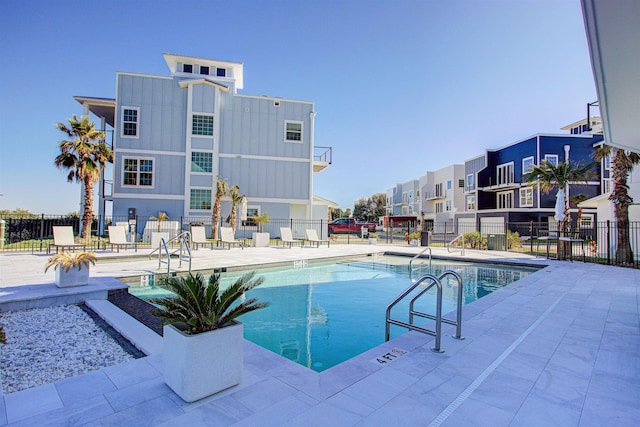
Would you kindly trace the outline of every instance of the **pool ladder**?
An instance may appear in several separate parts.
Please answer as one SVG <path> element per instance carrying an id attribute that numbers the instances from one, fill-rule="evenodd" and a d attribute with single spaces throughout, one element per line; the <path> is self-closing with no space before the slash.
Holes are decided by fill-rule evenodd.
<path id="1" fill-rule="evenodd" d="M 188 271 L 191 272 L 191 252 L 189 244 L 190 238 L 190 232 L 185 231 L 167 241 L 163 238 L 160 241 L 159 248 L 151 252 L 150 257 L 154 252 L 158 251 L 158 268 L 160 268 L 163 263 L 167 265 L 167 275 L 169 275 L 171 271 L 170 264 L 172 255 L 178 254 L 179 263 L 179 267 L 183 266 L 181 261 L 186 260 L 188 263 Z M 169 244 L 175 241 L 179 242 L 179 249 L 171 253 L 169 250 Z M 163 255 L 166 256 L 166 262 L 163 258 Z"/>
<path id="2" fill-rule="evenodd" d="M 410 278 L 413 283 L 413 275 L 414 271 L 415 271 L 422 268 L 422 264 L 416 268 L 413 268 L 413 263 L 416 259 L 420 258 L 427 250 L 429 253 L 429 271 L 431 271 L 432 265 L 432 252 L 431 247 L 425 247 L 422 251 L 415 255 L 409 262 L 409 266 Z"/>
<path id="3" fill-rule="evenodd" d="M 462 279 L 459 274 L 451 270 L 447 270 L 437 277 L 432 274 L 425 274 L 412 284 L 393 301 L 387 306 L 386 315 L 385 342 L 390 340 L 390 326 L 393 324 L 430 335 L 435 336 L 435 344 L 432 351 L 437 352 L 441 352 L 445 351 L 441 347 L 441 331 L 443 322 L 449 324 L 456 326 L 455 339 L 464 339 L 461 333 L 462 317 L 463 287 Z M 457 295 L 457 306 L 456 321 L 442 318 L 442 279 L 448 276 L 453 276 L 457 281 L 458 290 Z M 436 312 L 435 316 L 415 310 L 415 302 L 423 295 L 433 287 L 435 285 L 437 290 L 436 297 Z M 420 286 L 423 288 L 410 300 L 409 307 L 409 323 L 391 318 L 391 311 L 393 307 L 410 294 Z M 431 330 L 414 324 L 414 316 L 435 320 L 435 330 Z M 429 281 L 431 283 L 422 284 Z"/>

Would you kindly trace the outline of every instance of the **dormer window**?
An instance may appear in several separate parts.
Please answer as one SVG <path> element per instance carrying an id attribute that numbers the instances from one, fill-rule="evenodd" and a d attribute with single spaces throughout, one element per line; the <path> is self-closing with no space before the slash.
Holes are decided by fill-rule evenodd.
<path id="1" fill-rule="evenodd" d="M 208 66 L 200 66 L 200 74 L 203 75 L 209 75 L 209 70 L 210 70 Z"/>
<path id="2" fill-rule="evenodd" d="M 191 64 L 183 64 L 183 72 L 186 73 L 193 73 L 193 65 Z"/>
<path id="3" fill-rule="evenodd" d="M 216 71 L 216 76 L 221 77 L 226 77 L 226 69 L 224 68 L 217 68 Z"/>

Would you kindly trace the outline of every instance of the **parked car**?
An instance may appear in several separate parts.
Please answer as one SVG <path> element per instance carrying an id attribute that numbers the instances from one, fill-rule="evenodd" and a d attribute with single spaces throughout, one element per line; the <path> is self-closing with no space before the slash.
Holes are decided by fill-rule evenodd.
<path id="1" fill-rule="evenodd" d="M 358 222 L 353 218 L 340 218 L 330 222 L 328 225 L 328 234 L 359 234 L 362 238 L 362 227 L 365 227 L 370 234 L 376 231 L 376 224 L 371 222 Z"/>

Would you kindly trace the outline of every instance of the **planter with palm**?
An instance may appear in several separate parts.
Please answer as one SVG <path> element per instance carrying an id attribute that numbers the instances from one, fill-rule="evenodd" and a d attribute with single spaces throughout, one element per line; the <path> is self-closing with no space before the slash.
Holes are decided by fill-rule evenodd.
<path id="1" fill-rule="evenodd" d="M 254 232 L 252 235 L 252 240 L 253 246 L 258 247 L 265 247 L 269 246 L 270 240 L 270 233 L 263 231 L 264 227 L 264 224 L 269 223 L 270 221 L 268 213 L 264 213 L 261 215 L 257 215 L 253 217 L 253 221 L 258 225 L 258 232 Z"/>
<path id="2" fill-rule="evenodd" d="M 163 339 L 163 373 L 165 382 L 185 401 L 190 402 L 200 399 L 240 383 L 242 378 L 243 356 L 243 325 L 235 320 L 242 315 L 266 307 L 269 303 L 259 303 L 255 297 L 243 300 L 245 293 L 258 286 L 263 282 L 263 277 L 255 278 L 255 271 L 244 275 L 224 290 L 221 287 L 220 275 L 214 274 L 207 280 L 200 274 L 177 277 L 166 276 L 160 279 L 159 286 L 173 292 L 174 296 L 150 299 L 150 302 L 161 307 L 152 313 L 164 320 Z"/>
<path id="3" fill-rule="evenodd" d="M 70 170 L 67 176 L 68 182 L 80 182 L 84 185 L 82 224 L 82 237 L 85 241 L 89 240 L 93 218 L 93 185 L 99 180 L 107 162 L 113 163 L 113 153 L 105 142 L 105 132 L 96 130 L 94 122 L 90 121 L 88 116 L 82 116 L 80 120 L 74 115 L 68 121 L 68 125 L 61 123 L 56 123 L 56 128 L 65 133 L 68 138 L 59 142 L 60 154 L 56 157 L 54 162 L 57 168 Z"/>

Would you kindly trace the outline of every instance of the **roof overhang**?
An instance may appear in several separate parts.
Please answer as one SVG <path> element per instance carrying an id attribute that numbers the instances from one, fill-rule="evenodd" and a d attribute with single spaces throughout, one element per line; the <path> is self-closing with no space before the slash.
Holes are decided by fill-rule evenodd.
<path id="1" fill-rule="evenodd" d="M 228 92 L 229 88 L 226 86 L 216 82 L 210 80 L 205 78 L 201 78 L 203 79 L 187 80 L 182 80 L 178 83 L 181 88 L 185 88 L 190 85 L 203 84 L 207 84 L 220 89 L 223 91 Z"/>
<path id="2" fill-rule="evenodd" d="M 322 197 L 315 195 L 313 197 L 313 204 L 316 205 L 325 205 L 329 207 L 336 207 L 337 203 Z"/>
<path id="3" fill-rule="evenodd" d="M 637 0 L 581 0 L 587 38 L 596 88 L 603 125 L 605 142 L 610 145 L 624 149 L 640 152 L 640 133 L 638 129 L 640 117 L 640 4 Z"/>
<path id="4" fill-rule="evenodd" d="M 609 197 L 611 193 L 606 193 L 591 198 L 586 200 L 582 202 L 577 205 L 579 208 L 597 208 L 599 203 L 603 202 L 604 201 L 608 201 Z"/>
<path id="5" fill-rule="evenodd" d="M 74 96 L 74 99 L 96 116 L 100 118 L 104 118 L 105 122 L 114 128 L 116 101 L 117 100 L 109 98 L 102 98 L 78 96 Z"/>
<path id="6" fill-rule="evenodd" d="M 178 74 L 178 63 L 196 63 L 212 67 L 223 68 L 231 68 L 233 71 L 233 78 L 235 81 L 235 87 L 238 89 L 243 89 L 243 71 L 244 63 L 239 62 L 223 60 L 209 59 L 205 58 L 167 53 L 163 53 L 163 56 L 172 75 Z"/>

